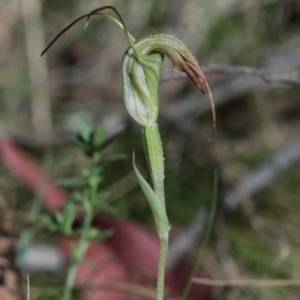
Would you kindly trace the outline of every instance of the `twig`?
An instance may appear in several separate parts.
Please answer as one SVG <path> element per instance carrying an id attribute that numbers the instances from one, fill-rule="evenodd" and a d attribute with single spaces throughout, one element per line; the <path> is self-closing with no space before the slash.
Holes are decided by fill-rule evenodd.
<path id="1" fill-rule="evenodd" d="M 220 280 L 208 279 L 200 278 L 196 278 L 195 277 L 194 282 L 200 284 L 214 286 L 241 286 L 262 287 L 277 287 L 296 286 L 300 286 L 300 279 L 276 279 L 272 280 L 272 279 L 268 280 L 250 279 L 228 280 Z"/>
<path id="2" fill-rule="evenodd" d="M 300 77 L 297 72 L 290 74 L 283 74 L 273 73 L 263 69 L 254 68 L 246 66 L 236 66 L 214 65 L 208 65 L 210 66 L 205 66 L 201 68 L 203 72 L 207 75 L 215 74 L 224 75 L 245 75 L 252 76 L 260 78 L 267 83 L 276 82 L 287 84 L 300 85 Z M 186 77 L 186 73 L 177 73 L 173 73 L 164 75 L 161 76 L 161 81 L 178 80 Z"/>
<path id="3" fill-rule="evenodd" d="M 231 210 L 235 210 L 243 198 L 248 198 L 255 193 L 265 187 L 269 185 L 284 171 L 290 167 L 296 162 L 300 160 L 300 136 L 289 144 L 279 151 L 271 160 L 267 161 L 263 164 L 243 177 L 237 185 L 231 190 L 225 194 L 224 198 L 224 202 L 226 209 Z"/>

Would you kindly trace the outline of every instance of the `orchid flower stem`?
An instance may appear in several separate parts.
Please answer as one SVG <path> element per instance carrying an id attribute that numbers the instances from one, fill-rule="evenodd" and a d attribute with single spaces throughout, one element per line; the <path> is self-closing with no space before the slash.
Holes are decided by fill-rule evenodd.
<path id="1" fill-rule="evenodd" d="M 164 181 L 164 159 L 162 145 L 159 131 L 157 123 L 151 124 L 153 125 L 143 127 L 144 146 L 146 154 L 154 188 L 155 193 L 162 205 L 162 209 L 166 210 L 165 204 Z M 159 259 L 158 265 L 157 284 L 157 291 L 156 300 L 163 300 L 164 296 L 164 290 L 165 272 L 167 256 L 168 249 L 168 245 L 169 229 L 163 232 L 158 229 L 160 242 Z"/>
<path id="2" fill-rule="evenodd" d="M 164 181 L 164 159 L 162 145 L 158 125 L 157 123 L 151 124 L 153 125 L 143 127 L 142 131 L 144 140 L 144 147 L 146 152 L 147 160 L 154 188 L 154 191 L 165 209 L 165 204 Z"/>
<path id="3" fill-rule="evenodd" d="M 168 234 L 166 238 L 160 238 L 160 246 L 159 261 L 158 265 L 157 284 L 157 291 L 156 300 L 163 300 L 164 298 L 164 291 L 165 271 L 167 259 L 168 247 Z"/>

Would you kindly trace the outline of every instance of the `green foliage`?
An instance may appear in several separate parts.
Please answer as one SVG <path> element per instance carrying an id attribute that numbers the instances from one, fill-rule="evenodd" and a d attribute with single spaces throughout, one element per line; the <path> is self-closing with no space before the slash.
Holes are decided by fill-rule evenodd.
<path id="1" fill-rule="evenodd" d="M 110 213 L 114 213 L 114 210 L 104 202 L 107 192 L 100 186 L 104 179 L 103 172 L 103 168 L 100 154 L 98 150 L 105 138 L 105 132 L 104 127 L 100 124 L 94 131 L 88 123 L 83 120 L 81 122 L 81 131 L 75 142 L 78 147 L 90 160 L 90 167 L 83 170 L 80 178 L 66 178 L 60 181 L 61 184 L 73 190 L 66 205 L 61 213 L 57 213 L 53 216 L 46 215 L 42 216 L 42 222 L 47 229 L 53 232 L 62 234 L 71 238 L 78 238 L 77 247 L 73 249 L 69 262 L 69 267 L 63 299 L 67 300 L 71 299 L 74 284 L 75 276 L 78 264 L 83 258 L 90 243 L 94 241 L 107 239 L 112 233 L 110 230 L 101 230 L 92 226 L 92 217 L 100 212 Z M 76 219 L 81 219 L 82 226 L 74 228 L 73 226 Z"/>
<path id="2" fill-rule="evenodd" d="M 87 156 L 92 157 L 99 148 L 103 141 L 105 137 L 105 130 L 102 124 L 99 124 L 97 128 L 94 131 L 91 127 L 84 119 L 81 119 L 81 134 L 76 138 L 75 143 Z M 97 159 L 95 156 L 93 159 Z"/>

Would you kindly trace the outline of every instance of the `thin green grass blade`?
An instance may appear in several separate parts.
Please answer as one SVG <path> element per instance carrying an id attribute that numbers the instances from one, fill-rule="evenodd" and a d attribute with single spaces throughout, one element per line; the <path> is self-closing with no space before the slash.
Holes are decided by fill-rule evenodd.
<path id="1" fill-rule="evenodd" d="M 185 300 L 187 299 L 192 286 L 193 280 L 197 273 L 201 264 L 202 260 L 210 238 L 214 222 L 217 204 L 218 190 L 218 176 L 217 171 L 215 171 L 214 176 L 213 186 L 212 205 L 210 214 L 208 220 L 206 229 L 201 247 L 200 247 L 197 259 L 187 284 L 182 295 L 181 300 Z"/>

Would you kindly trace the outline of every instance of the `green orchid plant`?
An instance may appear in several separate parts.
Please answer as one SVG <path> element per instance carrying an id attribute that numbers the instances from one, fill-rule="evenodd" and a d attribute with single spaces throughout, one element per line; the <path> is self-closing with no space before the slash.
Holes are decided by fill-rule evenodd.
<path id="1" fill-rule="evenodd" d="M 185 44 L 175 37 L 167 34 L 161 34 L 149 35 L 136 41 L 128 31 L 124 22 L 118 11 L 112 6 L 104 6 L 80 17 L 72 22 L 57 35 L 43 52 L 42 55 L 55 43 L 58 38 L 76 23 L 83 19 L 87 20 L 86 26 L 90 18 L 94 15 L 101 15 L 110 19 L 120 26 L 124 31 L 129 43 L 129 47 L 123 56 L 122 67 L 123 90 L 124 104 L 130 116 L 138 123 L 142 126 L 142 131 L 145 149 L 148 165 L 152 181 L 153 189 L 143 177 L 136 166 L 135 161 L 135 156 L 133 153 L 133 167 L 139 183 L 147 199 L 153 214 L 160 242 L 160 252 L 158 265 L 157 288 L 156 300 L 162 300 L 164 296 L 164 284 L 165 270 L 167 255 L 169 231 L 170 227 L 166 211 L 164 185 L 164 158 L 162 144 L 157 121 L 159 110 L 159 102 L 158 98 L 160 83 L 160 72 L 165 55 L 171 60 L 175 70 L 180 71 L 185 73 L 201 92 L 207 91 L 210 101 L 212 111 L 213 123 L 213 131 L 211 137 L 213 136 L 216 125 L 216 118 L 213 98 L 209 86 L 203 73 L 200 68 L 196 59 L 189 50 Z M 105 10 L 110 10 L 115 13 L 118 19 L 109 14 L 104 13 Z"/>

